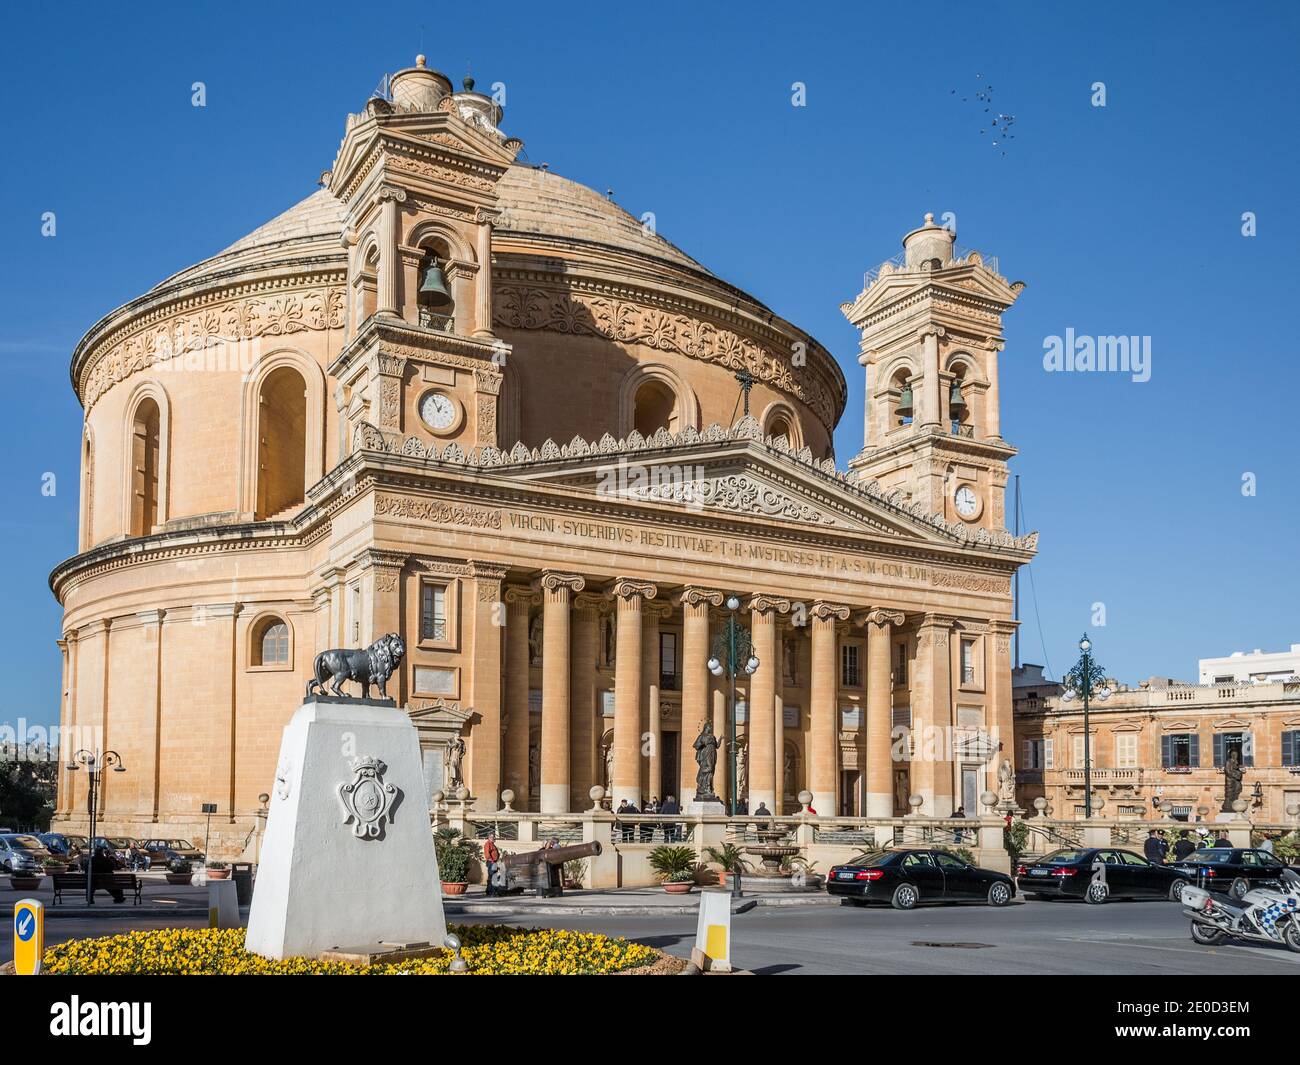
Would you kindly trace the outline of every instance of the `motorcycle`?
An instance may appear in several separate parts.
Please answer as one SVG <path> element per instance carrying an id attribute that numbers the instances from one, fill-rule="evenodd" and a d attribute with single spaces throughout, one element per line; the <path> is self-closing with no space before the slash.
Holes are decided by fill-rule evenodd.
<path id="1" fill-rule="evenodd" d="M 1191 939 L 1201 945 L 1214 946 L 1231 937 L 1247 941 L 1283 945 L 1293 952 L 1300 953 L 1300 876 L 1287 869 L 1281 876 L 1282 884 L 1279 888 L 1261 887 L 1248 891 L 1238 902 L 1190 885 L 1184 888 L 1180 897 L 1184 914 L 1191 919 Z"/>

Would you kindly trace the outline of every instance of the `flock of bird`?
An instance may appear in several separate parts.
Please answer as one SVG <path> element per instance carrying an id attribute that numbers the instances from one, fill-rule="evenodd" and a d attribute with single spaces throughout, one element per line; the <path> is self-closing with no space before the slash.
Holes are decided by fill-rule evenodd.
<path id="1" fill-rule="evenodd" d="M 991 146 L 1000 151 L 1002 156 L 1006 156 L 1009 143 L 1016 136 L 1011 131 L 1015 121 L 1015 115 L 993 111 L 993 97 L 994 87 L 990 84 L 986 86 L 981 84 L 973 94 L 977 103 L 983 105 L 983 116 L 980 120 L 979 135 L 990 135 Z M 961 99 L 963 103 L 969 102 L 969 96 L 963 95 Z M 982 83 L 982 74 L 977 73 L 975 78 Z M 958 90 L 954 88 L 949 94 L 956 95 Z"/>

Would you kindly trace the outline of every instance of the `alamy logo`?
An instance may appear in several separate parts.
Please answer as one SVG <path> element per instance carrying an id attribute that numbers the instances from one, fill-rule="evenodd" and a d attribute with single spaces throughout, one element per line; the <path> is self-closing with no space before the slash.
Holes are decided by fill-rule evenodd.
<path id="1" fill-rule="evenodd" d="M 1049 372 L 1114 372 L 1131 374 L 1133 382 L 1144 383 L 1151 377 L 1151 336 L 1103 336 L 1077 335 L 1072 328 L 1067 328 L 1064 336 L 1050 335 L 1044 338 L 1043 368 Z"/>
<path id="2" fill-rule="evenodd" d="M 131 1037 L 133 1044 L 139 1046 L 148 1045 L 151 1040 L 151 1003 L 111 1002 L 83 1002 L 74 994 L 69 1002 L 55 1002 L 51 1004 L 50 1034 L 54 1036 L 86 1037 L 90 1036 Z"/>

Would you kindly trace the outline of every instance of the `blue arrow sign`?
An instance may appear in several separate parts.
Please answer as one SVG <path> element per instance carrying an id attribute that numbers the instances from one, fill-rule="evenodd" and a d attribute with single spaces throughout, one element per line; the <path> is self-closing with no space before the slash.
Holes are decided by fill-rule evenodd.
<path id="1" fill-rule="evenodd" d="M 18 938 L 24 942 L 29 941 L 35 933 L 36 923 L 35 918 L 31 911 L 24 909 L 15 915 L 15 931 Z"/>

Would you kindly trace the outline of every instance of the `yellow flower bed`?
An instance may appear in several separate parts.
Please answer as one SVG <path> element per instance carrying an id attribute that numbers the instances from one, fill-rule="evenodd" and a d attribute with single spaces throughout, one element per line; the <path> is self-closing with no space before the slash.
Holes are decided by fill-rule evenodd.
<path id="1" fill-rule="evenodd" d="M 448 950 L 426 959 L 362 967 L 297 958 L 275 961 L 246 951 L 244 929 L 161 929 L 93 939 L 72 940 L 46 951 L 43 972 L 54 975 L 152 974 L 159 975 L 446 975 L 453 954 Z M 593 975 L 613 973 L 654 962 L 658 956 L 650 947 L 598 934 L 558 929 L 521 929 L 498 925 L 450 927 L 461 939 L 462 955 L 475 975 Z"/>

